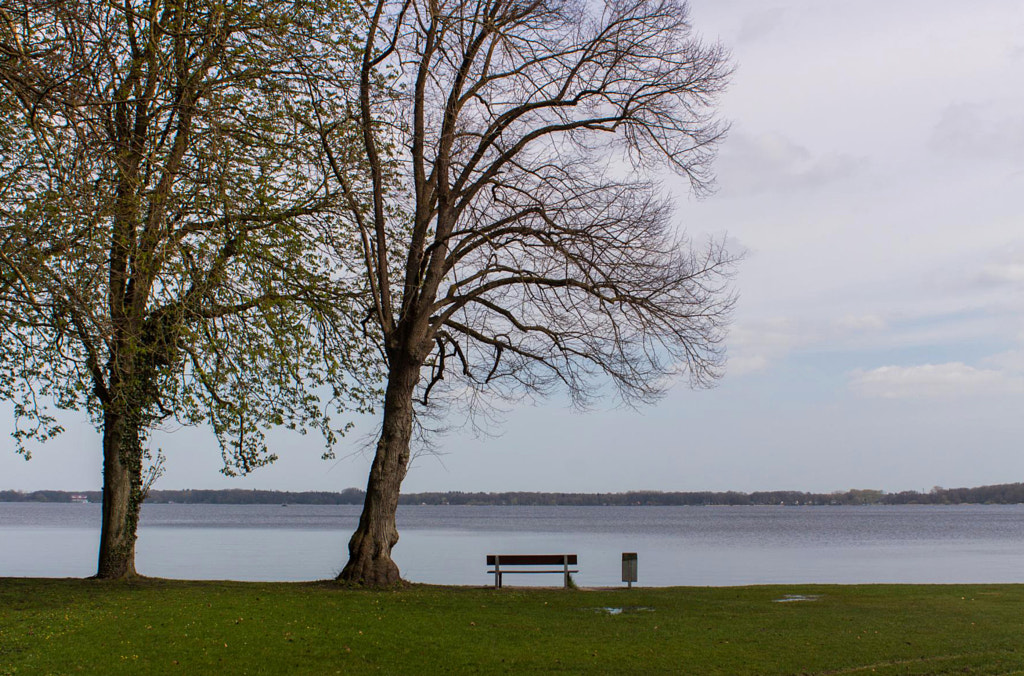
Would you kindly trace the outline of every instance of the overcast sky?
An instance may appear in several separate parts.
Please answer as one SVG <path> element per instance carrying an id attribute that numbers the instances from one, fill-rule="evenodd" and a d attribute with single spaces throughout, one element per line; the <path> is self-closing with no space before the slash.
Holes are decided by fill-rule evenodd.
<path id="1" fill-rule="evenodd" d="M 437 440 L 438 455 L 417 457 L 404 490 L 520 490 L 571 491 L 782 489 L 826 491 L 862 488 L 897 490 L 1024 481 L 1024 4 L 1016 0 L 805 0 L 692 0 L 692 18 L 697 31 L 728 46 L 738 67 L 721 109 L 733 127 L 717 161 L 718 194 L 697 202 L 678 185 L 679 224 L 695 237 L 728 235 L 734 249 L 748 252 L 735 281 L 740 299 L 728 344 L 728 375 L 710 392 L 675 388 L 658 405 L 639 411 L 603 407 L 585 414 L 569 411 L 560 399 L 512 409 L 491 438 L 458 431 Z M 241 480 L 220 476 L 220 456 L 209 432 L 170 429 L 152 438 L 167 454 L 168 467 L 157 488 L 267 488 L 287 490 L 335 490 L 364 485 L 370 459 L 365 443 L 376 422 L 365 419 L 338 448 L 338 460 L 324 463 L 316 437 L 275 436 L 278 463 Z M 100 437 L 83 420 L 69 415 L 65 437 L 42 447 L 25 463 L 6 440 L 0 458 L 0 489 L 98 489 L 101 485 Z"/>

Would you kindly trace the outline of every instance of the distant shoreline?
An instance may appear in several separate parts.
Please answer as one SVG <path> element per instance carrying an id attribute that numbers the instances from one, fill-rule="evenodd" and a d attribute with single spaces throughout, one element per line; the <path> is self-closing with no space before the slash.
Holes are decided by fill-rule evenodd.
<path id="1" fill-rule="evenodd" d="M 653 491 L 634 491 L 615 493 L 492 492 L 429 492 L 402 494 L 400 505 L 583 506 L 717 506 L 753 505 L 821 506 L 826 505 L 896 505 L 913 504 L 936 505 L 959 504 L 1024 504 L 1024 482 L 967 488 L 936 488 L 929 492 L 907 491 L 892 493 L 870 489 L 859 489 L 830 493 L 815 493 L 795 491 L 722 492 L 700 491 L 673 492 Z M 356 487 L 338 492 L 311 491 L 299 492 L 246 489 L 178 490 L 152 490 L 146 500 L 151 503 L 215 504 L 314 504 L 325 505 L 362 504 L 365 493 Z M 79 502 L 99 503 L 102 499 L 101 491 L 64 491 L 48 490 L 27 492 L 8 490 L 0 492 L 0 502 L 70 503 Z"/>

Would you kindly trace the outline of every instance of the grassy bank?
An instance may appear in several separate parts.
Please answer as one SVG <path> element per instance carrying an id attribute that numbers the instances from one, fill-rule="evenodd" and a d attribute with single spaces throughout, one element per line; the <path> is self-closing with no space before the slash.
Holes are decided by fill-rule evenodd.
<path id="1" fill-rule="evenodd" d="M 449 673 L 896 674 L 1024 674 L 1024 586 L 764 586 L 740 588 L 676 588 L 592 591 L 489 589 L 417 586 L 397 592 L 346 591 L 327 583 L 285 584 L 146 580 L 130 584 L 74 580 L 0 579 L 0 674 L 390 674 Z M 776 602 L 791 594 L 817 599 Z"/>

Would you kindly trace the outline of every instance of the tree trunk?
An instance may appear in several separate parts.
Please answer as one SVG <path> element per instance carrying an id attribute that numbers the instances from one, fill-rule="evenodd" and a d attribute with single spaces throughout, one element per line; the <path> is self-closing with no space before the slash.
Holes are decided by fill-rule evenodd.
<path id="1" fill-rule="evenodd" d="M 374 587 L 393 586 L 401 581 L 399 570 L 391 558 L 391 551 L 399 538 L 395 521 L 401 483 L 408 469 L 413 416 L 413 393 L 419 377 L 419 364 L 393 363 L 386 388 L 381 434 L 369 476 L 364 504 L 359 524 L 349 543 L 349 561 L 338 577 L 339 581 Z"/>
<path id="2" fill-rule="evenodd" d="M 103 470 L 104 483 L 103 490 L 102 521 L 97 579 L 123 579 L 137 576 L 135 565 L 135 548 L 137 528 L 141 504 L 142 464 L 141 433 L 137 423 L 133 424 L 131 417 L 118 413 L 106 412 L 104 419 L 103 444 L 104 461 Z"/>

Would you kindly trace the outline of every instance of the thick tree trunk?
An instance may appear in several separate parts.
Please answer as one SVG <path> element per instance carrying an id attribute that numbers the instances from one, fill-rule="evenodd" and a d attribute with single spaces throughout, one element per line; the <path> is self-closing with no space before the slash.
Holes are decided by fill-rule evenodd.
<path id="1" fill-rule="evenodd" d="M 391 558 L 391 551 L 399 538 L 396 525 L 396 515 L 401 483 L 408 469 L 413 418 L 413 394 L 419 375 L 419 365 L 393 363 L 389 373 L 385 397 L 381 435 L 369 476 L 364 505 L 359 524 L 349 543 L 349 561 L 337 579 L 349 583 L 375 587 L 393 586 L 401 581 L 399 570 Z"/>
<path id="2" fill-rule="evenodd" d="M 104 419 L 103 446 L 104 459 L 103 472 L 104 477 L 101 533 L 97 577 L 101 579 L 122 579 L 136 576 L 135 561 L 136 534 L 141 504 L 142 464 L 141 437 L 139 427 L 128 416 L 107 412 Z"/>

